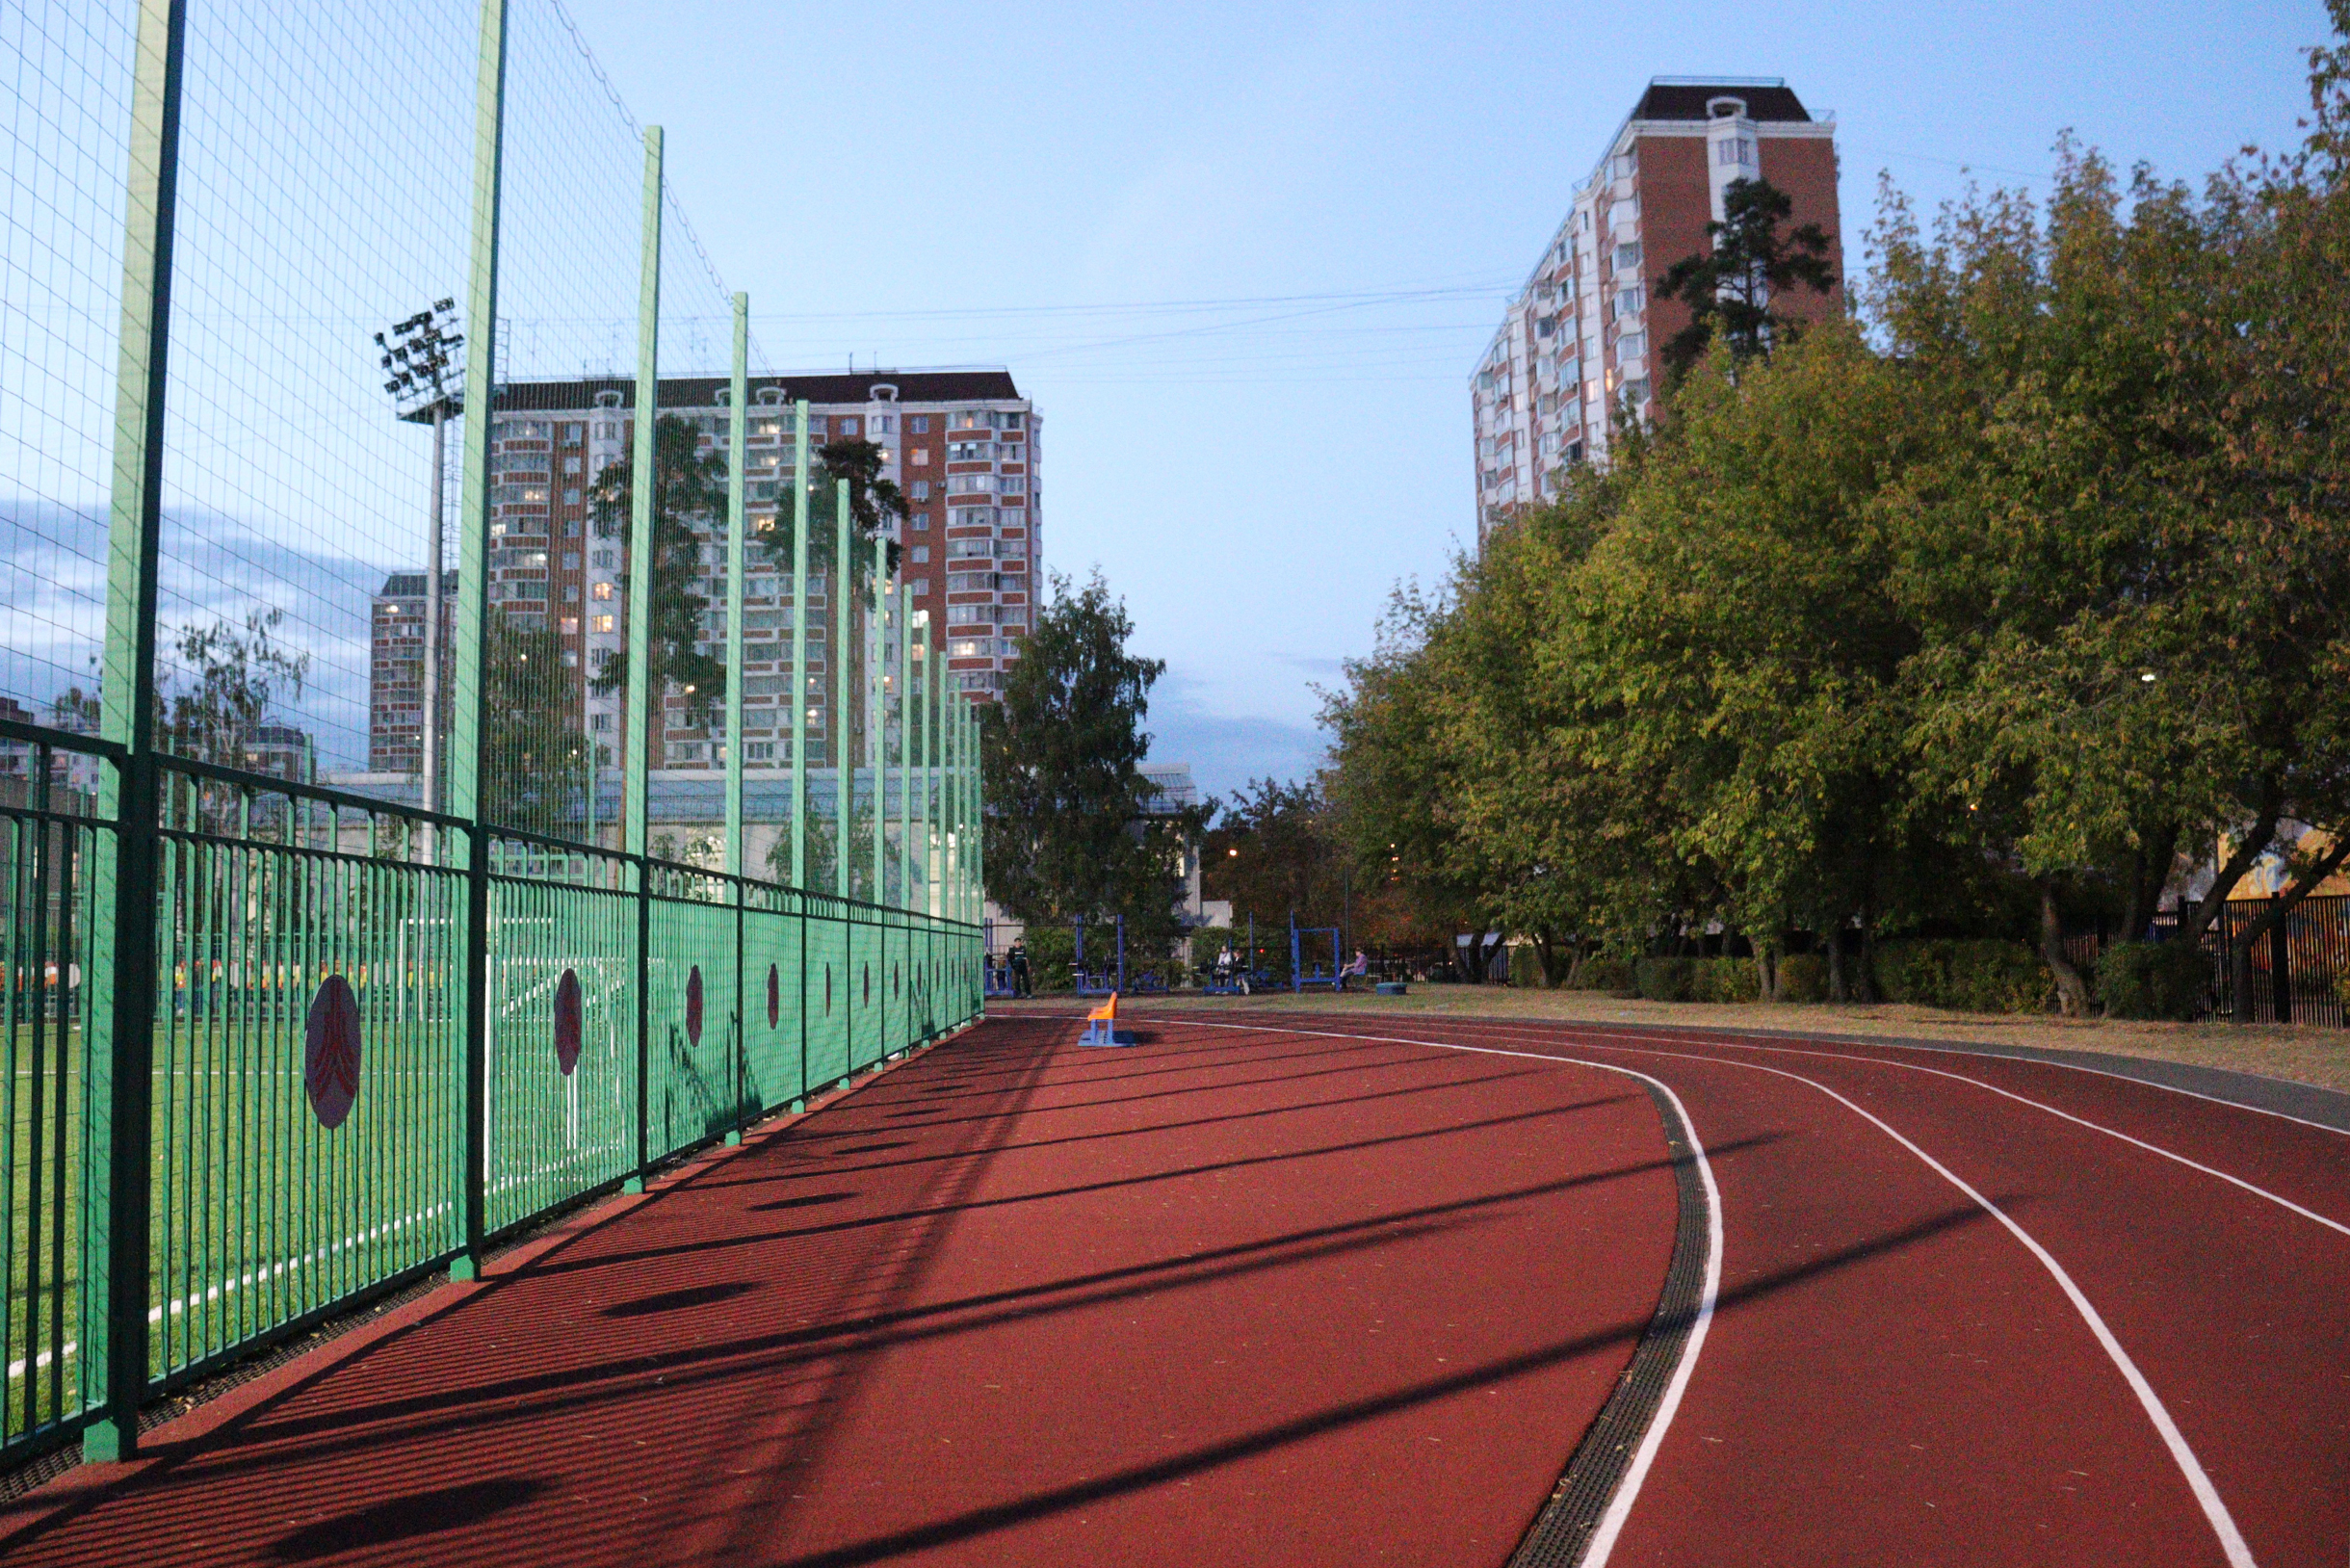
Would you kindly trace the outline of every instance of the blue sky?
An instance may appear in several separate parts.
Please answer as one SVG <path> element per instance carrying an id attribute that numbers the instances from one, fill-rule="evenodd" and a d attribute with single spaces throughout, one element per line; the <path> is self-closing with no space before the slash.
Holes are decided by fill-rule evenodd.
<path id="1" fill-rule="evenodd" d="M 1473 526 L 1467 371 L 1607 137 L 1652 74 L 1777 74 L 1840 125 L 1845 244 L 1857 262 L 1880 169 L 1929 208 L 1970 177 L 2041 188 L 2054 137 L 2068 126 L 2119 160 L 2198 178 L 2245 143 L 2288 144 L 2306 100 L 2300 49 L 2325 36 L 2320 4 L 1715 5 L 1649 0 L 1639 6 L 798 6 L 571 0 L 581 29 L 638 118 L 666 126 L 668 174 L 729 285 L 749 291 L 764 356 L 776 368 L 1005 363 L 1043 412 L 1046 564 L 1080 576 L 1098 565 L 1136 615 L 1139 648 L 1168 663 L 1151 713 L 1155 758 L 1191 761 L 1208 790 L 1312 770 L 1320 752 L 1313 688 L 1368 648 L 1386 594 L 1402 578 L 1435 579 Z"/>

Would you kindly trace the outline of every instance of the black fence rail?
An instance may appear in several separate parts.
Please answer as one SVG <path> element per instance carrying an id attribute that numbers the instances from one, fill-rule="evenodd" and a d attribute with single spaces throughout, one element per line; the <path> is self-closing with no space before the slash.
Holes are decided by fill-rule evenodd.
<path id="1" fill-rule="evenodd" d="M 2308 897 L 2256 941 L 2250 954 L 2251 1021 L 2339 1027 L 2345 1023 L 2345 1010 L 2337 988 L 2341 975 L 2350 968 L 2350 896 L 2333 895 Z M 2234 978 L 2229 956 L 2238 937 L 2270 911 L 2272 900 L 2237 900 L 2227 902 L 2203 941 L 2213 961 L 2212 993 L 2216 1016 L 2232 1016 L 2235 1006 Z"/>

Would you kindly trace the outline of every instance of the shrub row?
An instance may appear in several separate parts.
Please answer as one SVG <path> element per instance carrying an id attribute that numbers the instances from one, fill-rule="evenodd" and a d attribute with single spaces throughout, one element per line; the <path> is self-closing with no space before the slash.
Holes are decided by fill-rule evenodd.
<path id="1" fill-rule="evenodd" d="M 1759 967 L 1752 958 L 1665 956 L 1644 956 L 1634 965 L 1637 995 L 1649 1000 L 1718 1003 L 1757 1002 L 1761 995 Z"/>
<path id="2" fill-rule="evenodd" d="M 2046 963 L 2029 949 L 2014 941 L 1909 938 L 1886 942 L 1877 947 L 1875 969 L 1878 991 L 1884 1000 L 1976 1012 L 2024 1013 L 2046 1011 L 2054 995 L 2053 981 Z"/>

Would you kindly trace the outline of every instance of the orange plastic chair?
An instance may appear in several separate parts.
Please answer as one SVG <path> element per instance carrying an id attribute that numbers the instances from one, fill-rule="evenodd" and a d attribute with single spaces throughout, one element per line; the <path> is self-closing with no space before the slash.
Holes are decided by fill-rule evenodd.
<path id="1" fill-rule="evenodd" d="M 1086 1026 L 1079 1043 L 1087 1046 L 1106 1046 L 1118 1044 L 1115 1029 L 1118 996 L 1113 990 L 1103 1005 L 1086 1013 Z"/>

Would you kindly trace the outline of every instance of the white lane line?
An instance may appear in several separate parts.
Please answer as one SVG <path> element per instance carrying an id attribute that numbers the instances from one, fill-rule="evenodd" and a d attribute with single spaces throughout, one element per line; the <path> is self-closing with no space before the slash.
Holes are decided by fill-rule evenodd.
<path id="1" fill-rule="evenodd" d="M 2228 1508 L 2158 1396 L 2088 1298 L 2051 1253 L 2002 1210 L 1887 1122 L 1832 1088 L 1801 1075 L 1762 1064 L 1628 1045 L 1614 1049 L 1762 1072 L 1803 1084 L 1835 1100 L 1879 1128 L 2001 1224 L 2042 1264 L 2070 1300 L 2131 1389 L 2180 1471 L 2217 1538 L 2231 1568 L 2259 1568 Z M 1393 1037 L 1393 1041 L 1440 1049 L 1553 1060 L 1577 1060 L 1531 1052 Z M 1597 1533 L 1581 1568 L 1601 1568 L 1607 1559 Z M 1280 1032 L 1329 1033 L 1332 1038 L 1381 1038 L 1292 1030 L 1266 1030 Z M 1620 1497 L 1624 1513 L 1629 1515 L 1631 1501 Z"/>
<path id="2" fill-rule="evenodd" d="M 1982 1050 L 1970 1050 L 1958 1045 L 1928 1045 L 1890 1039 L 1881 1041 L 1841 1040 L 1831 1043 L 1917 1052 L 1925 1052 L 2059 1068 L 2115 1080 L 2235 1110 L 2277 1118 L 2340 1137 L 2350 1137 L 2350 1130 L 2277 1111 L 2131 1075 L 2065 1060 Z M 2243 1075 L 2300 1088 L 2306 1085 L 2255 1074 Z"/>
<path id="3" fill-rule="evenodd" d="M 1970 1076 L 1911 1062 L 1736 1038 L 1703 1039 L 1623 1031 L 1608 1032 L 1606 1039 L 1627 1039 L 1794 1055 L 1928 1074 L 1964 1083 L 2104 1135 L 2229 1184 L 2349 1238 L 2350 1225 L 2322 1215 L 2243 1179 L 2120 1131 Z M 1520 1030 L 1502 1037 L 1540 1040 L 1539 1032 L 1525 1032 L 1521 1026 L 1501 1026 Z"/>
<path id="4" fill-rule="evenodd" d="M 1665 1435 L 1677 1413 L 1701 1352 L 1715 1311 L 1723 1264 L 1724 1227 L 1720 1196 L 1704 1145 L 1687 1110 L 1672 1087 L 1657 1078 L 1618 1064 L 1534 1053 L 1483 1048 L 1442 1046 L 1438 1047 L 1578 1065 L 1629 1076 L 1654 1086 L 1673 1105 L 1688 1139 L 1705 1196 L 1708 1218 L 1707 1262 L 1699 1304 L 1683 1351 L 1645 1433 L 1581 1558 L 1580 1568 L 1603 1568 L 1623 1529 Z M 1319 1031 L 1281 1030 L 1272 1032 L 1316 1036 L 1427 1046 L 1433 1042 Z M 1251 1026 L 1184 1020 L 1198 1027 L 1249 1031 Z"/>

